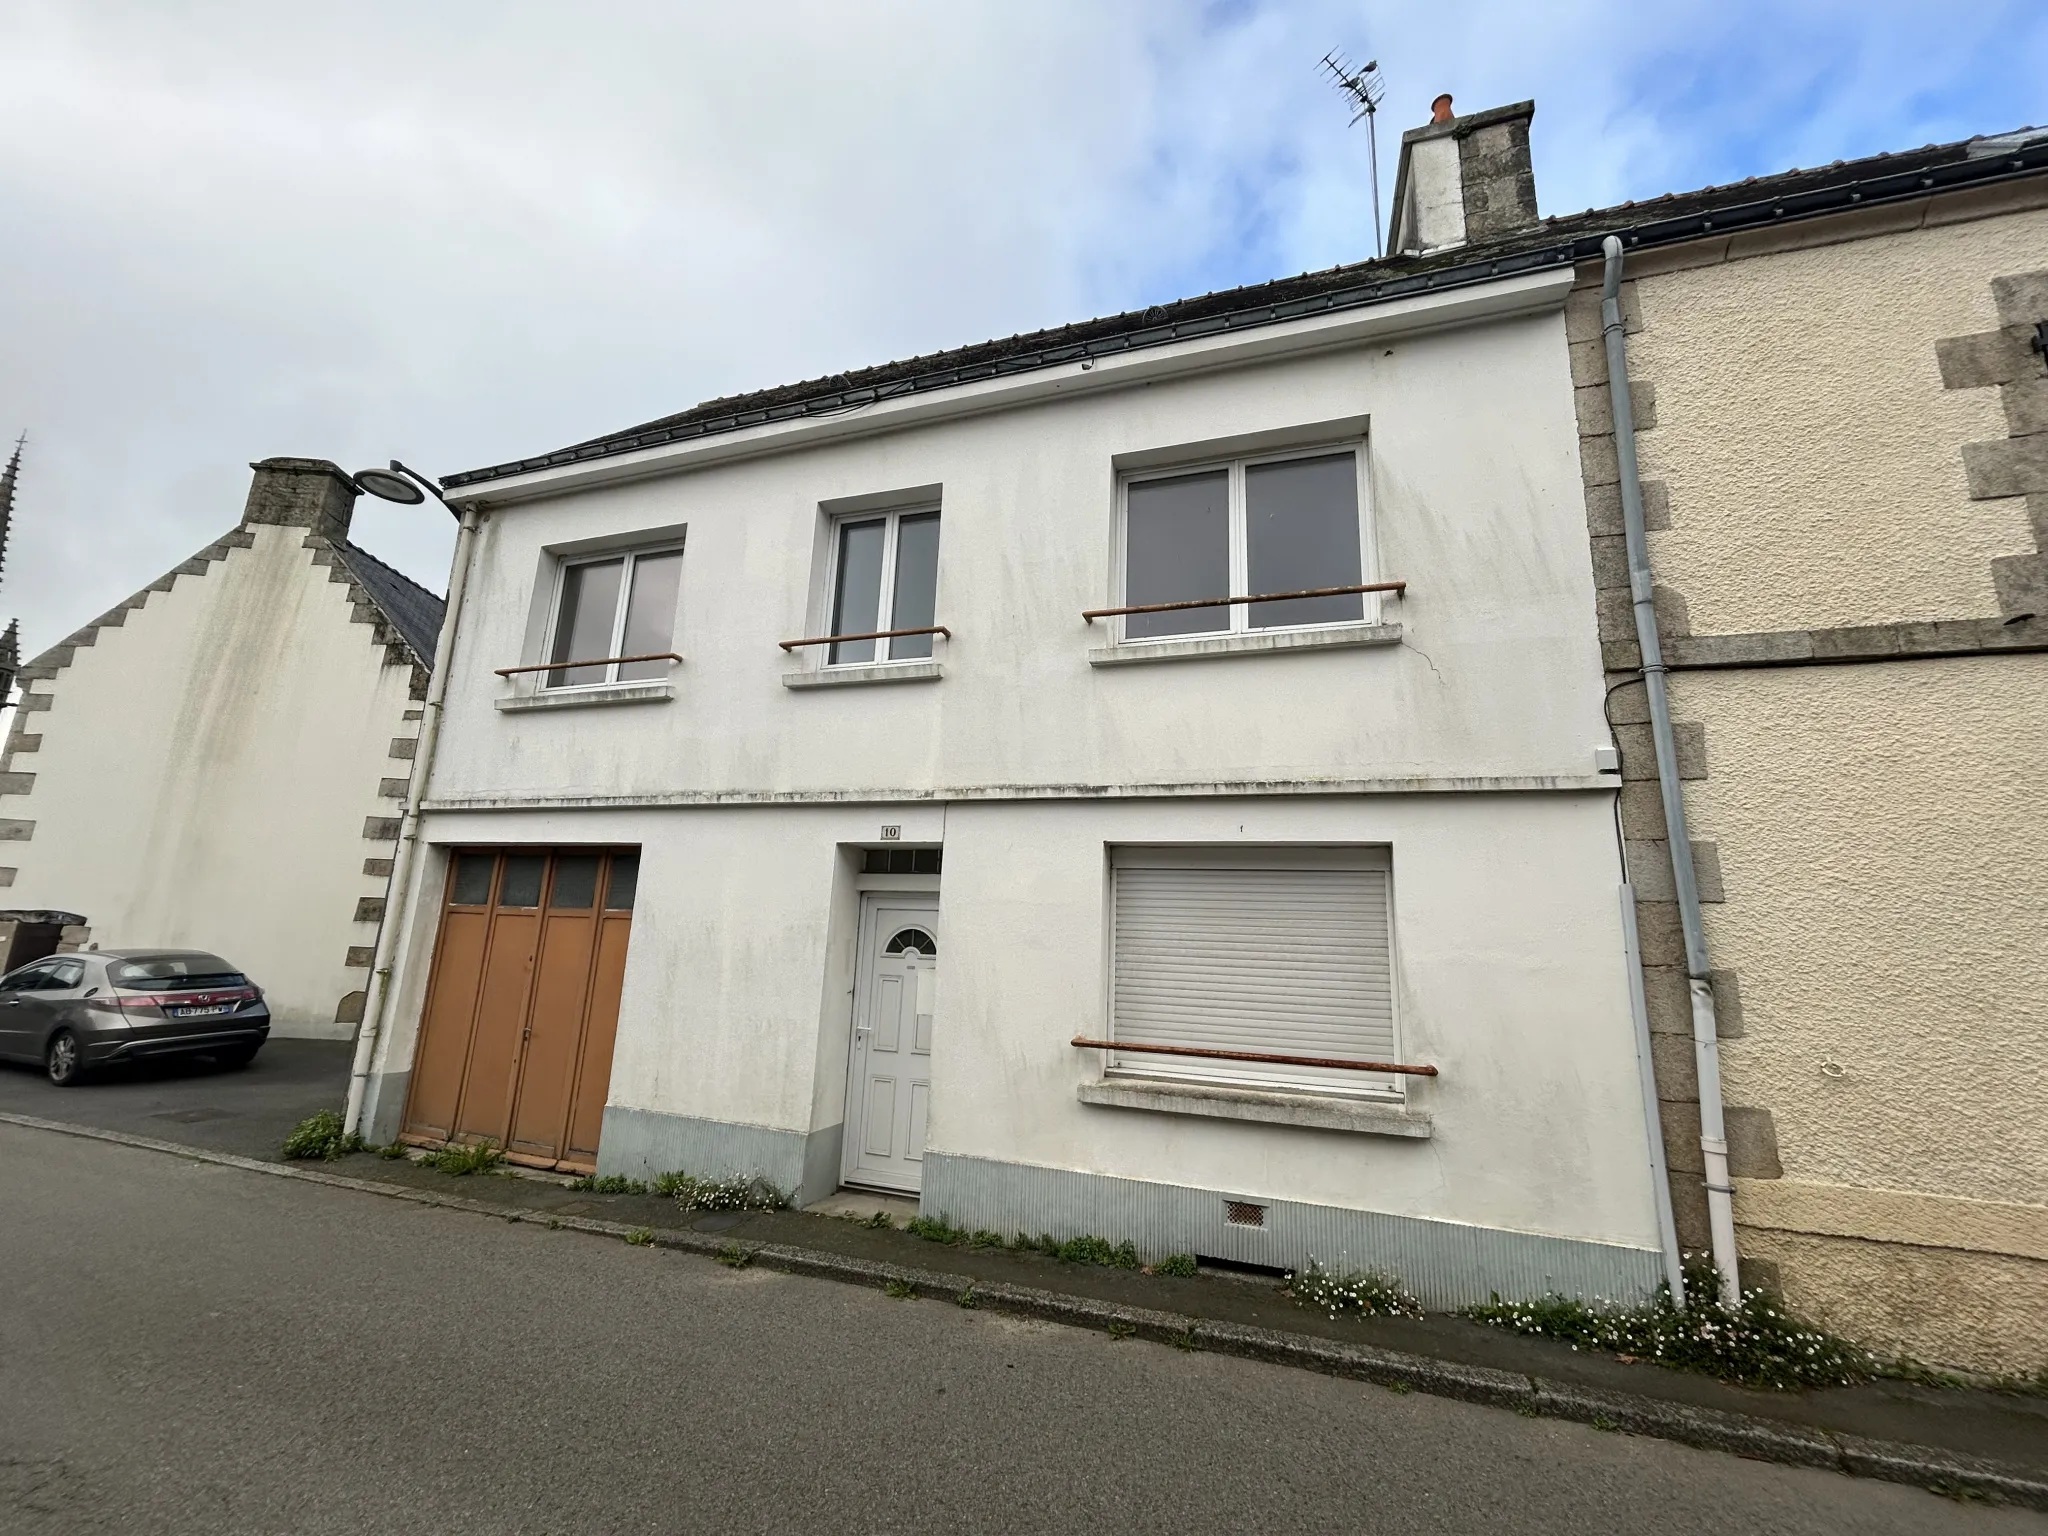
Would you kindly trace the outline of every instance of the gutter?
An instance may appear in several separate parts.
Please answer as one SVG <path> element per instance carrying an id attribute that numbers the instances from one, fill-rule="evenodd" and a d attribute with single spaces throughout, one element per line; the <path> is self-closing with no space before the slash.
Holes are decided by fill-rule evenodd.
<path id="1" fill-rule="evenodd" d="M 1627 365 L 1625 329 L 1619 298 L 1624 259 L 1622 239 L 1611 235 L 1602 242 L 1604 261 L 1602 316 L 1633 609 L 1649 706 L 1659 787 L 1684 941 L 1699 1090 L 1700 1124 L 1712 1252 L 1724 1304 L 1739 1303 L 1740 1283 L 1718 1057 L 1718 1036 L 1708 954 L 1669 708 L 1666 673 L 1655 610 Z"/>
<path id="2" fill-rule="evenodd" d="M 407 924 L 410 909 L 411 867 L 417 849 L 422 807 L 437 748 L 452 658 L 481 512 L 475 504 L 462 507 L 451 571 L 448 595 L 423 708 L 419 742 L 401 816 L 401 830 L 389 883 L 387 905 L 377 938 L 362 1025 L 358 1035 L 344 1113 L 344 1135 L 359 1133 L 369 1077 L 391 999 L 391 980 L 398 934 Z"/>

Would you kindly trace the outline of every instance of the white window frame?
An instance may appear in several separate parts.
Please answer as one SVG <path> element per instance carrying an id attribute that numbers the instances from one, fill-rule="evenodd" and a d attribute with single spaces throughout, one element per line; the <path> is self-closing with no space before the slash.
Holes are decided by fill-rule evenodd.
<path id="1" fill-rule="evenodd" d="M 1117 491 L 1115 597 L 1111 606 L 1125 606 L 1128 592 L 1128 518 L 1129 492 L 1131 485 L 1223 470 L 1228 472 L 1230 592 L 1219 596 L 1258 595 L 1248 592 L 1247 470 L 1257 466 L 1352 453 L 1357 481 L 1356 501 L 1359 519 L 1360 585 L 1379 581 L 1370 502 L 1367 445 L 1363 437 L 1350 437 L 1340 440 L 1230 458 L 1205 459 L 1121 473 Z M 1371 626 L 1380 623 L 1380 593 L 1363 593 L 1360 617 L 1309 624 L 1254 627 L 1249 621 L 1255 604 L 1235 604 L 1227 609 L 1225 628 L 1164 635 L 1128 635 L 1129 614 L 1117 618 L 1117 643 L 1157 644 L 1243 634 L 1274 634 Z"/>
<path id="2" fill-rule="evenodd" d="M 1391 845 L 1110 844 L 1104 847 L 1102 1039 L 1118 1039 L 1117 997 L 1118 965 L 1116 876 L 1119 868 L 1215 868 L 1298 871 L 1350 868 L 1383 872 L 1386 878 L 1386 939 L 1393 1061 L 1405 1060 L 1406 1042 L 1396 886 Z M 1119 1053 L 1112 1049 L 1103 1054 L 1106 1078 L 1311 1095 L 1399 1104 L 1406 1102 L 1408 1085 L 1404 1074 L 1347 1073 L 1338 1078 L 1310 1079 L 1289 1068 L 1262 1068 L 1256 1063 L 1236 1064 L 1137 1052 Z"/>
<path id="3" fill-rule="evenodd" d="M 825 634 L 837 634 L 836 606 L 844 527 L 881 520 L 885 522 L 877 611 L 878 629 L 895 627 L 888 617 L 893 612 L 899 531 L 902 519 L 938 513 L 940 517 L 941 554 L 944 548 L 945 524 L 942 505 L 931 503 L 836 514 L 831 518 L 824 588 Z M 832 661 L 833 645 L 821 646 L 825 670 L 855 670 L 904 661 L 934 660 L 935 645 L 927 655 L 899 658 L 892 656 L 896 640 L 878 640 L 875 657 L 862 661 Z M 934 624 L 937 620 L 937 574 L 935 570 L 934 589 Z"/>
<path id="4" fill-rule="evenodd" d="M 637 562 L 640 558 L 683 553 L 683 541 L 671 540 L 656 544 L 604 550 L 563 558 L 559 561 L 539 660 L 545 662 L 554 648 L 569 573 L 573 568 L 622 561 L 623 565 L 619 599 L 616 604 L 605 655 L 619 657 Z M 619 662 L 608 663 L 604 678 L 594 682 L 553 684 L 549 680 L 555 671 L 576 669 L 552 664 L 538 674 L 541 692 L 561 694 L 622 686 L 618 678 Z M 681 585 L 679 580 L 676 612 L 672 617 L 669 644 L 673 652 L 681 617 Z M 627 680 L 623 686 L 641 686 L 650 679 Z"/>

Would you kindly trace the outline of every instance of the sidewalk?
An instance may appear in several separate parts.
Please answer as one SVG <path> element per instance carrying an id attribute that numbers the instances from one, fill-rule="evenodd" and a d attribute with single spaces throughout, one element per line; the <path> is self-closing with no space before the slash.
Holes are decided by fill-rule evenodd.
<path id="1" fill-rule="evenodd" d="M 857 1284 L 908 1286 L 921 1296 L 1229 1353 L 1665 1438 L 1769 1460 L 1824 1467 L 2048 1510 L 2048 1398 L 1881 1380 L 1854 1387 L 1793 1393 L 1748 1389 L 1440 1315 L 1420 1320 L 1332 1318 L 1290 1302 L 1272 1278 L 1208 1272 L 1181 1279 L 1064 1262 L 1037 1253 L 933 1244 L 895 1228 L 872 1228 L 852 1216 L 805 1213 L 684 1212 L 666 1197 L 582 1193 L 548 1178 L 498 1174 L 455 1178 L 421 1164 L 361 1154 L 330 1163 L 278 1165 L 108 1131 L 1 1113 L 1 1119 L 512 1219 L 549 1223 L 615 1237 L 643 1228 L 662 1246 Z M 834 1207 L 861 1213 L 897 1203 L 847 1194 Z"/>

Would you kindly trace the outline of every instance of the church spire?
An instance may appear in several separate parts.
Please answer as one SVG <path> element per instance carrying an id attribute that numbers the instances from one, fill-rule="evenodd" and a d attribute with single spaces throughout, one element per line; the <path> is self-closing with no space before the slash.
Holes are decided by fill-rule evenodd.
<path id="1" fill-rule="evenodd" d="M 0 470 L 0 569 L 4 569 L 5 552 L 10 531 L 15 493 L 22 450 L 26 437 L 25 431 L 18 440 L 4 470 Z M 0 639 L 0 710 L 12 701 L 14 681 L 19 668 L 19 646 L 18 621 L 10 620 Z"/>
<path id="2" fill-rule="evenodd" d="M 0 572 L 4 572 L 5 555 L 9 539 L 16 486 L 22 451 L 26 438 L 25 431 L 18 439 L 4 470 L 0 470 Z"/>

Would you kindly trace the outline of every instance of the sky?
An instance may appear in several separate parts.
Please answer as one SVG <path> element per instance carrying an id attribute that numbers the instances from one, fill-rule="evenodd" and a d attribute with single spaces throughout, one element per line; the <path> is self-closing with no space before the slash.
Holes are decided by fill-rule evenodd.
<path id="1" fill-rule="evenodd" d="M 252 459 L 295 454 L 360 467 L 396 458 L 438 475 L 544 451 L 731 393 L 1371 256 L 1373 238 L 1366 136 L 1315 66 L 1328 49 L 1382 67 L 1381 193 L 1390 194 L 1400 129 L 1421 123 L 1440 90 L 1468 112 L 1533 96 L 1538 201 L 1551 214 L 2048 121 L 2048 7 L 2035 0 L 1940 5 L 1899 0 L 1440 0 L 1431 6 L 1373 0 L 790 0 L 755 7 L 676 0 L 349 0 L 0 0 L 0 434 L 28 433 L 0 599 L 32 656 L 238 524 Z M 453 535 L 445 513 L 363 501 L 355 540 L 438 592 Z"/>

